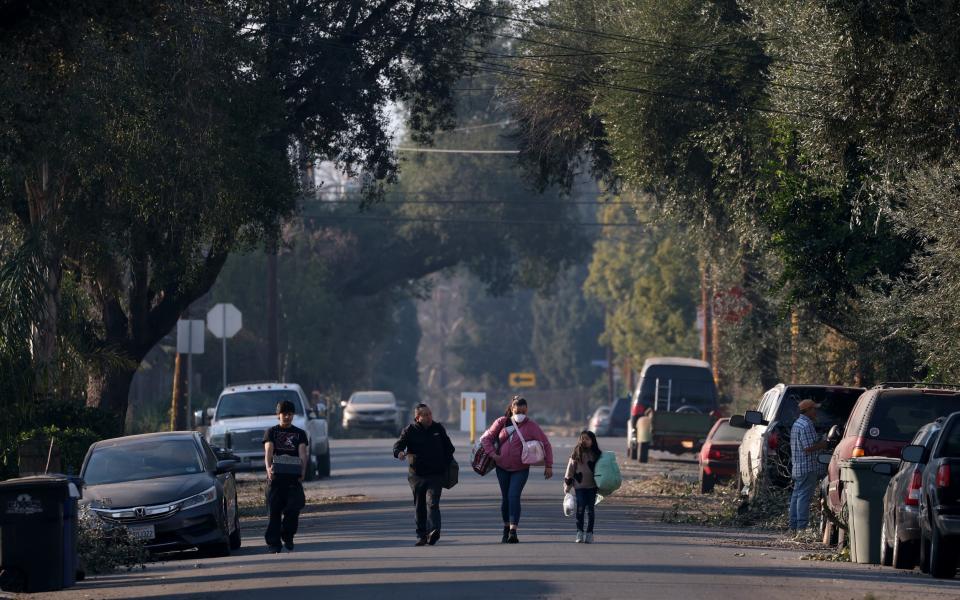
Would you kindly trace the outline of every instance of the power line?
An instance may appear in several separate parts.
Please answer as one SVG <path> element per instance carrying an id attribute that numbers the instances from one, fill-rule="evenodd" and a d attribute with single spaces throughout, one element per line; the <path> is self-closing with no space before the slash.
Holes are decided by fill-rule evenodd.
<path id="1" fill-rule="evenodd" d="M 502 219 L 457 219 L 435 218 L 376 216 L 342 215 L 302 213 L 300 216 L 306 219 L 317 219 L 335 221 L 414 223 L 431 224 L 472 225 L 545 225 L 599 227 L 615 227 L 638 228 L 643 227 L 645 223 L 631 223 L 619 222 L 611 223 L 556 220 L 524 219 L 520 220 Z"/>

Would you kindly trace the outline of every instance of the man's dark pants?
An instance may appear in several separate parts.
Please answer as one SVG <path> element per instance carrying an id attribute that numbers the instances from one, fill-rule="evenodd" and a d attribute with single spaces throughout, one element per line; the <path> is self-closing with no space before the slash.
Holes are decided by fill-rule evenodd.
<path id="1" fill-rule="evenodd" d="M 414 498 L 416 517 L 416 531 L 418 538 L 425 538 L 430 532 L 441 528 L 441 516 L 439 508 L 439 504 L 442 490 L 443 478 L 441 474 L 423 476 L 409 475 L 408 479 Z"/>
<path id="2" fill-rule="evenodd" d="M 269 483 L 266 492 L 266 501 L 269 513 L 269 520 L 265 535 L 267 545 L 275 548 L 280 547 L 283 542 L 292 543 L 293 539 L 298 527 L 299 514 L 305 505 L 305 497 L 302 485 L 297 479 L 285 480 L 278 478 Z"/>

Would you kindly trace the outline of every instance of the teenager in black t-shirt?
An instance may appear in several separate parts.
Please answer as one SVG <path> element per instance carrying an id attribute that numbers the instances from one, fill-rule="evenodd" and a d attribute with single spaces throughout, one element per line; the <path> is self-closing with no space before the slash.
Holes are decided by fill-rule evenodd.
<path id="1" fill-rule="evenodd" d="M 305 431 L 292 425 L 295 407 L 291 401 L 285 400 L 277 404 L 277 413 L 279 424 L 265 431 L 263 440 L 265 448 L 265 460 L 268 483 L 266 491 L 266 501 L 270 519 L 264 536 L 270 552 L 279 553 L 284 546 L 291 552 L 294 548 L 293 539 L 298 527 L 299 513 L 305 505 L 305 497 L 302 483 L 309 465 L 308 454 L 308 439 Z"/>

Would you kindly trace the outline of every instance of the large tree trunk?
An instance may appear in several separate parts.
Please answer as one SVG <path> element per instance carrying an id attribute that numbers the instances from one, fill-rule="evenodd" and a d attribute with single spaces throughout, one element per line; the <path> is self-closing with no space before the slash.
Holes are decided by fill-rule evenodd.
<path id="1" fill-rule="evenodd" d="M 129 367 L 130 366 L 99 371 L 92 371 L 88 374 L 87 393 L 87 406 L 98 408 L 115 417 L 114 428 L 116 435 L 121 435 L 123 431 L 128 404 L 129 392 L 137 366 Z"/>

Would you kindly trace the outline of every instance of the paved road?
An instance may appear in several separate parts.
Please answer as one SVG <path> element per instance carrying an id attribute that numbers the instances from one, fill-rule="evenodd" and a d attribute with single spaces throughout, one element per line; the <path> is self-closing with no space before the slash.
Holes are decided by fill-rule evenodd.
<path id="1" fill-rule="evenodd" d="M 920 574 L 852 564 L 800 561 L 801 551 L 771 549 L 758 544 L 768 537 L 763 533 L 686 527 L 659 523 L 651 510 L 610 501 L 598 508 L 596 545 L 573 545 L 574 522 L 562 516 L 559 479 L 544 481 L 542 472 L 532 475 L 525 493 L 519 545 L 501 545 L 497 487 L 493 477 L 480 478 L 464 467 L 460 485 L 443 495 L 444 534 L 436 547 L 414 547 L 413 512 L 405 479 L 405 465 L 389 458 L 389 440 L 351 440 L 335 442 L 333 453 L 334 477 L 314 484 L 326 495 L 365 494 L 364 502 L 331 506 L 303 517 L 296 552 L 273 555 L 263 553 L 263 520 L 249 519 L 244 524 L 244 548 L 229 558 L 196 560 L 188 557 L 149 566 L 147 570 L 89 579 L 71 590 L 42 596 L 53 598 L 128 598 L 139 597 L 240 599 L 253 598 L 349 598 L 353 600 L 388 598 L 491 598 L 502 597 L 559 598 L 670 598 L 674 599 L 787 598 L 898 598 L 946 599 L 960 597 L 960 583 L 934 581 Z M 658 461 L 645 468 L 689 475 L 694 472 L 691 461 Z M 557 457 L 565 457 L 571 448 L 572 439 L 557 439 Z M 466 439 L 457 437 L 459 463 L 467 465 Z M 601 440 L 602 445 L 619 450 L 620 440 Z"/>

